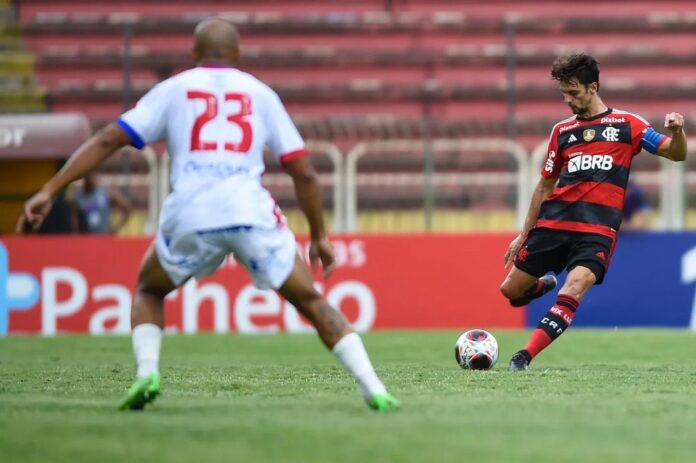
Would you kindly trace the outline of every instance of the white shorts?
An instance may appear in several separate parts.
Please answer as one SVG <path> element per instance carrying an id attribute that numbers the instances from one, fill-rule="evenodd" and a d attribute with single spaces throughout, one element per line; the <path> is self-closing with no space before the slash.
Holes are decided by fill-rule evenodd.
<path id="1" fill-rule="evenodd" d="M 260 289 L 278 289 L 283 285 L 292 272 L 298 251 L 294 235 L 285 225 L 269 229 L 250 226 L 232 226 L 224 228 L 184 232 L 177 236 L 165 236 L 159 231 L 155 241 L 155 248 L 161 265 L 174 284 L 178 286 L 192 276 L 199 277 L 212 274 L 223 262 L 227 255 L 233 254 L 236 260 L 245 267 L 251 276 L 256 287 Z"/>

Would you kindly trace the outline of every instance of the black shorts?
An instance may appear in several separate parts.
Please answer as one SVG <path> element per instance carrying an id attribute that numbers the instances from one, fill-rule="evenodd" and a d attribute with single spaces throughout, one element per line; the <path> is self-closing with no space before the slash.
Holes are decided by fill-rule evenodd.
<path id="1" fill-rule="evenodd" d="M 531 230 L 524 244 L 517 253 L 515 260 L 515 266 L 519 269 L 536 277 L 540 277 L 551 271 L 558 274 L 565 269 L 569 271 L 578 266 L 588 267 L 594 274 L 597 280 L 595 284 L 601 284 L 607 271 L 613 250 L 614 239 L 606 236 L 592 233 L 576 232 L 546 228 L 536 228 Z"/>

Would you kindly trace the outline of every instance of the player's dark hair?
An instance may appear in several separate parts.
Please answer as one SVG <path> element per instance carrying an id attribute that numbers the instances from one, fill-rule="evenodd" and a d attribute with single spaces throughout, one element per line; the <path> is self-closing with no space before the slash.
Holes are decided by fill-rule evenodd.
<path id="1" fill-rule="evenodd" d="M 598 62 L 591 56 L 581 53 L 579 54 L 571 54 L 558 57 L 552 64 L 551 73 L 552 78 L 560 82 L 569 82 L 576 79 L 580 84 L 587 86 L 594 82 L 597 82 L 597 88 L 599 91 L 599 71 Z"/>

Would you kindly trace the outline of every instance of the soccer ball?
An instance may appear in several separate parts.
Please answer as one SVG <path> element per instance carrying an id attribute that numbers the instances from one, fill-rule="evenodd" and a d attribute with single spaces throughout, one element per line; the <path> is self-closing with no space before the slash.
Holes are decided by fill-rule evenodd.
<path id="1" fill-rule="evenodd" d="M 498 345 L 497 341 L 491 333 L 481 329 L 472 329 L 462 334 L 457 340 L 455 344 L 455 358 L 460 367 L 464 369 L 482 370 L 492 368 L 498 359 Z"/>

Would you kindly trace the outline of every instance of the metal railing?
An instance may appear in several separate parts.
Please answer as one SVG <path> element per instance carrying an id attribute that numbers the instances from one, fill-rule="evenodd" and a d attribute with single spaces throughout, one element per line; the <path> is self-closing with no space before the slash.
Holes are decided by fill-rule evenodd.
<path id="1" fill-rule="evenodd" d="M 424 186 L 424 195 L 433 194 L 432 185 L 467 185 L 475 188 L 489 186 L 510 186 L 515 188 L 515 224 L 519 227 L 523 223 L 547 148 L 547 142 L 543 141 L 529 153 L 519 144 L 505 139 L 453 139 L 419 140 L 401 139 L 397 140 L 366 142 L 356 145 L 344 156 L 338 147 L 329 142 L 309 140 L 306 146 L 311 153 L 320 153 L 330 160 L 333 169 L 330 173 L 320 175 L 321 184 L 332 186 L 333 215 L 332 230 L 336 232 L 353 232 L 358 230 L 358 193 L 360 186 L 378 186 L 385 180 L 408 187 L 418 184 Z M 368 154 L 386 151 L 402 151 L 405 149 L 422 154 L 424 167 L 426 157 L 437 151 L 446 150 L 463 152 L 492 152 L 505 153 L 515 161 L 516 168 L 514 172 L 433 172 L 425 168 L 420 172 L 380 172 L 377 177 L 370 179 L 359 172 L 359 160 Z M 686 227 L 687 192 L 696 190 L 696 172 L 689 171 L 686 163 L 679 163 L 659 158 L 659 168 L 647 171 L 633 171 L 632 176 L 639 184 L 656 186 L 658 191 L 658 206 L 656 228 L 666 230 L 680 230 Z M 145 182 L 150 185 L 147 219 L 145 223 L 145 233 L 154 233 L 157 228 L 159 212 L 169 190 L 169 157 L 165 153 L 158 155 L 150 147 L 142 151 L 150 169 L 147 176 L 118 176 L 112 183 L 120 185 L 126 184 L 141 185 Z M 689 157 L 696 156 L 696 139 L 689 139 Z M 424 214 L 433 213 L 424 209 L 433 208 L 433 201 L 423 197 Z"/>
<path id="2" fill-rule="evenodd" d="M 399 140 L 379 141 L 360 143 L 349 152 L 346 157 L 346 206 L 345 231 L 351 232 L 357 229 L 358 200 L 357 191 L 358 161 L 371 151 L 383 151 L 408 149 L 422 152 L 427 156 L 431 151 L 444 150 L 455 150 L 463 152 L 479 151 L 504 152 L 512 156 L 517 164 L 516 182 L 517 198 L 517 222 L 520 226 L 525 217 L 519 213 L 527 207 L 522 203 L 528 196 L 528 172 L 529 166 L 527 153 L 520 145 L 509 140 L 499 139 L 437 139 L 432 141 L 424 140 Z M 489 175 L 478 173 L 459 173 L 454 175 L 456 181 L 472 185 L 490 184 L 504 182 L 508 182 L 507 178 L 499 174 Z M 432 194 L 432 171 L 428 171 L 424 180 L 426 194 Z M 425 213 L 429 214 L 428 207 L 432 207 L 432 201 L 425 197 Z"/>

